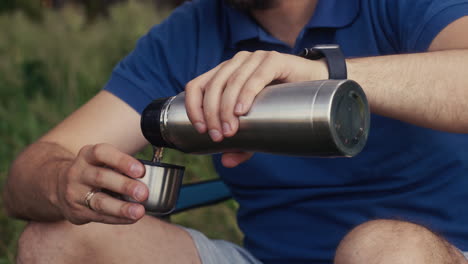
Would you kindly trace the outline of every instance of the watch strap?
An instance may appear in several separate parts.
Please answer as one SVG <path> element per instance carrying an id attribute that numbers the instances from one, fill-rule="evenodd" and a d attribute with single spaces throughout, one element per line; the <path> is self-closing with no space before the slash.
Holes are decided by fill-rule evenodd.
<path id="1" fill-rule="evenodd" d="M 313 60 L 317 60 L 325 58 L 329 74 L 329 79 L 347 79 L 347 70 L 345 57 L 340 48 L 339 45 L 330 44 L 328 45 L 317 45 L 311 48 L 306 48 L 299 53 L 298 55 L 305 58 Z"/>

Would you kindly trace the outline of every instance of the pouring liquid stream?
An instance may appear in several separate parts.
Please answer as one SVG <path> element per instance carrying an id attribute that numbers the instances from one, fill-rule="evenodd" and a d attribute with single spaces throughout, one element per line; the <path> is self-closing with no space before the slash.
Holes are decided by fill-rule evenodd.
<path id="1" fill-rule="evenodd" d="M 160 163 L 163 156 L 164 148 L 162 147 L 157 147 L 153 145 L 153 157 L 152 162 L 159 163 Z"/>

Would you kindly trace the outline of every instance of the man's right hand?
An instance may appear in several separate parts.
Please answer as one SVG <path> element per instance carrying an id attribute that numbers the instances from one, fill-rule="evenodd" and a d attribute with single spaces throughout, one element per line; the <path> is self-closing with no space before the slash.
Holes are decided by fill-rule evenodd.
<path id="1" fill-rule="evenodd" d="M 66 219 L 75 224 L 84 224 L 90 222 L 99 222 L 113 224 L 130 224 L 135 222 L 144 216 L 145 212 L 144 207 L 140 204 L 122 201 L 102 192 L 98 192 L 90 199 L 89 204 L 91 208 L 87 207 L 85 200 L 87 193 L 94 189 L 104 189 L 118 194 L 130 196 L 137 201 L 145 201 L 148 196 L 148 190 L 146 185 L 131 178 L 138 178 L 144 176 L 144 167 L 139 161 L 109 144 L 85 145 L 79 152 L 75 159 L 68 164 L 64 169 L 62 173 L 58 175 L 56 195 L 54 202 L 60 210 Z"/>

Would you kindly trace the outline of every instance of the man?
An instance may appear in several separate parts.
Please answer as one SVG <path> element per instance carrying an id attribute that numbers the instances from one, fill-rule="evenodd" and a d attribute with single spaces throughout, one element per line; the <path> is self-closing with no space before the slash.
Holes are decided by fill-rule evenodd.
<path id="1" fill-rule="evenodd" d="M 19 263 L 331 263 L 467 263 L 462 253 L 468 250 L 468 212 L 463 204 L 468 197 L 468 154 L 466 150 L 468 127 L 468 82 L 466 75 L 468 60 L 468 1 L 388 0 L 281 0 L 275 1 L 233 0 L 229 1 L 203 0 L 185 4 L 140 40 L 135 50 L 118 65 L 104 90 L 22 153 L 12 166 L 5 194 L 5 203 L 11 215 L 31 220 L 19 242 Z M 152 99 L 173 95 L 186 89 L 188 115 L 199 133 L 208 133 L 215 142 L 236 133 L 239 116 L 247 112 L 256 94 L 271 81 L 295 82 L 328 78 L 325 62 L 307 60 L 293 55 L 303 48 L 326 43 L 339 43 L 347 57 L 349 76 L 363 86 L 374 114 L 368 146 L 354 159 L 322 159 L 287 157 L 263 154 L 227 153 L 215 157 L 216 168 L 239 202 L 239 224 L 245 235 L 244 249 L 223 241 L 211 241 L 200 233 L 145 216 L 142 205 L 122 202 L 97 191 L 86 207 L 85 198 L 93 188 L 103 188 L 131 196 L 140 201 L 147 199 L 148 189 L 121 174 L 136 178 L 144 173 L 142 166 L 131 155 L 147 144 L 139 129 L 139 114 Z"/>

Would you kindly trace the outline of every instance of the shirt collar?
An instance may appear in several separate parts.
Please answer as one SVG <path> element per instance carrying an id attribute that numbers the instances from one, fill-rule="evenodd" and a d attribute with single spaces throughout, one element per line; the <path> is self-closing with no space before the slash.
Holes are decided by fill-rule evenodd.
<path id="1" fill-rule="evenodd" d="M 352 23 L 358 14 L 359 10 L 359 4 L 360 0 L 319 0 L 314 15 L 305 27 L 306 29 L 319 28 L 342 28 Z M 236 46 L 239 42 L 250 39 L 262 38 L 265 33 L 263 29 L 258 25 L 252 17 L 248 14 L 235 9 L 225 4 L 226 16 L 230 33 L 230 43 L 232 47 Z"/>
<path id="2" fill-rule="evenodd" d="M 248 13 L 237 10 L 231 7 L 224 3 L 225 6 L 227 22 L 230 33 L 230 43 L 232 47 L 233 47 L 240 42 L 245 40 L 257 38 L 259 37 L 260 26 L 256 22 Z"/>
<path id="3" fill-rule="evenodd" d="M 342 28 L 352 23 L 357 16 L 359 12 L 360 4 L 360 0 L 319 0 L 314 15 L 306 26 L 306 28 Z"/>

